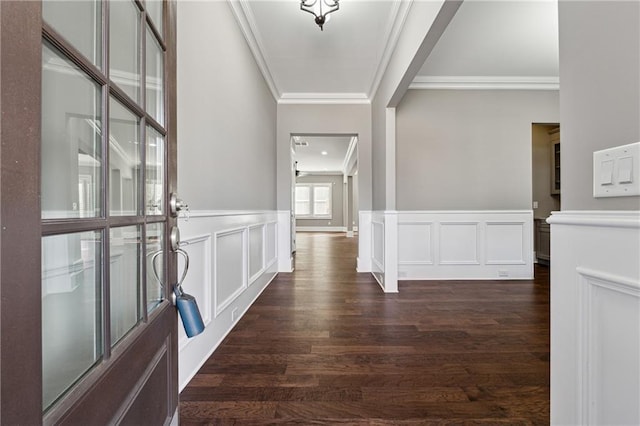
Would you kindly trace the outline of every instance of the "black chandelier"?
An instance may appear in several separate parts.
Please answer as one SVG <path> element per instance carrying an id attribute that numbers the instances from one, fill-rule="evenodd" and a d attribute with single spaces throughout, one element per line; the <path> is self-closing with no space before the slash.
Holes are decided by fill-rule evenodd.
<path id="1" fill-rule="evenodd" d="M 320 28 L 322 32 L 323 26 L 328 19 L 328 15 L 333 12 L 339 10 L 339 0 L 301 0 L 300 7 L 303 11 L 313 14 L 315 17 L 315 22 Z"/>

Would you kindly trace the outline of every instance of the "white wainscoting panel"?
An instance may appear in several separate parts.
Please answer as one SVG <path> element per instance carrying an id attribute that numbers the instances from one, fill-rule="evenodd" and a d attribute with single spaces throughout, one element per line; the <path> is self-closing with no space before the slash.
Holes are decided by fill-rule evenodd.
<path id="1" fill-rule="evenodd" d="M 372 257 L 373 268 L 375 272 L 384 272 L 384 265 L 385 261 L 384 256 L 384 223 L 380 221 L 372 221 L 372 234 L 373 238 Z"/>
<path id="2" fill-rule="evenodd" d="M 582 294 L 580 310 L 580 345 L 582 353 L 581 362 L 583 389 L 581 404 L 583 408 L 582 417 L 583 424 L 640 424 L 640 285 L 626 279 L 581 268 L 576 268 L 580 278 L 579 290 Z M 637 401 L 638 405 L 619 405 L 619 395 L 624 395 Z"/>
<path id="3" fill-rule="evenodd" d="M 433 224 L 429 222 L 407 222 L 398 224 L 398 240 L 405 242 L 399 248 L 399 265 L 434 265 L 433 255 L 434 253 L 433 240 Z"/>
<path id="4" fill-rule="evenodd" d="M 453 279 L 533 279 L 533 213 L 529 211 L 509 211 L 398 211 L 398 278 L 404 280 Z"/>
<path id="5" fill-rule="evenodd" d="M 398 278 L 402 280 L 457 279 L 531 279 L 533 275 L 533 215 L 531 211 L 398 211 L 397 215 L 398 219 Z"/>
<path id="6" fill-rule="evenodd" d="M 439 264 L 444 265 L 476 265 L 480 264 L 478 257 L 479 222 L 440 222 L 439 255 Z"/>
<path id="7" fill-rule="evenodd" d="M 265 235 L 265 224 L 249 227 L 249 231 L 248 235 L 249 241 L 249 285 L 251 285 L 261 274 L 265 266 L 265 245 L 264 241 Z"/>
<path id="8" fill-rule="evenodd" d="M 213 266 L 215 272 L 214 276 L 215 280 L 214 284 L 216 305 L 215 312 L 216 317 L 232 302 L 244 291 L 248 284 L 246 271 L 247 267 L 246 244 L 246 236 L 247 232 L 245 228 L 238 229 L 215 233 L 215 242 L 214 255 L 215 262 Z"/>
<path id="9" fill-rule="evenodd" d="M 266 224 L 265 235 L 265 260 L 267 268 L 271 266 L 277 259 L 277 222 L 271 222 Z"/>
<path id="10" fill-rule="evenodd" d="M 639 425 L 640 419 L 640 262 L 640 211 L 563 211 L 555 213 L 547 220 L 551 225 L 551 424 L 618 425 Z"/>
<path id="11" fill-rule="evenodd" d="M 293 220 L 292 212 L 289 210 L 277 211 L 277 234 L 278 272 L 293 272 L 292 242 L 292 230 Z"/>
<path id="12" fill-rule="evenodd" d="M 522 265 L 526 264 L 525 255 L 527 251 L 525 235 L 525 222 L 496 222 L 486 221 L 486 264 L 493 265 Z"/>
<path id="13" fill-rule="evenodd" d="M 186 239 L 182 237 L 181 246 L 186 251 L 189 257 L 189 269 L 183 283 L 183 290 L 187 293 L 195 297 L 206 328 L 212 322 L 212 301 L 211 292 L 212 288 L 211 277 L 211 234 L 203 234 L 205 235 L 193 236 Z M 179 350 L 183 349 L 189 342 L 189 339 L 184 331 L 182 324 L 178 326 L 179 332 Z M 182 274 L 185 262 L 183 256 L 178 256 L 178 275 Z"/>
<path id="14" fill-rule="evenodd" d="M 397 212 L 393 211 L 373 211 L 371 218 L 371 236 L 372 240 L 371 255 L 371 272 L 385 293 L 394 293 L 398 291 L 398 247 L 397 243 L 398 237 L 398 231 Z"/>
<path id="15" fill-rule="evenodd" d="M 372 272 L 372 268 L 371 261 L 372 255 L 371 251 L 372 247 L 371 223 L 372 215 L 372 211 L 360 211 L 359 212 L 359 226 L 353 229 L 358 231 L 358 247 L 357 270 L 359 272 Z"/>
<path id="16" fill-rule="evenodd" d="M 191 211 L 189 218 L 181 217 L 179 223 L 183 245 L 190 258 L 190 268 L 185 281 L 185 291 L 195 296 L 206 325 L 204 332 L 192 338 L 187 338 L 180 323 L 179 352 L 179 382 L 181 391 L 255 300 L 277 274 L 278 262 L 279 214 L 273 211 L 240 212 L 236 211 Z"/>

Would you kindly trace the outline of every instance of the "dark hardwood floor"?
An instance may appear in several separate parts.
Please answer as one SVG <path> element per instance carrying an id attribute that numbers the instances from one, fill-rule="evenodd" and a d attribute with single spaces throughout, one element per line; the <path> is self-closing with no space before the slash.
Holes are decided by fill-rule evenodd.
<path id="1" fill-rule="evenodd" d="M 407 281 L 399 283 L 399 294 L 385 295 L 369 274 L 356 274 L 356 239 L 346 239 L 343 234 L 321 234 L 299 233 L 294 274 L 280 274 L 268 287 L 180 395 L 180 420 L 182 425 L 203 424 L 255 425 L 260 424 L 337 424 L 370 425 L 404 424 L 535 425 L 549 423 L 549 298 L 548 269 L 537 267 L 535 281 Z"/>

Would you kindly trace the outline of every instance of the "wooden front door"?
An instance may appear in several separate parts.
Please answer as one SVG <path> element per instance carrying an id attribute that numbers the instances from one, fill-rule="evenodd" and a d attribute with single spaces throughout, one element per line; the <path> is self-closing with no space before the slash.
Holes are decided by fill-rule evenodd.
<path id="1" fill-rule="evenodd" d="M 110 0 L 46 1 L 0 1 L 0 159 L 1 163 L 0 190 L 1 355 L 0 420 L 1 424 L 161 424 L 170 422 L 177 405 L 177 319 L 167 283 L 176 282 L 176 258 L 169 249 L 169 231 L 177 222 L 169 213 L 168 199 L 176 184 L 175 2 L 171 0 Z"/>

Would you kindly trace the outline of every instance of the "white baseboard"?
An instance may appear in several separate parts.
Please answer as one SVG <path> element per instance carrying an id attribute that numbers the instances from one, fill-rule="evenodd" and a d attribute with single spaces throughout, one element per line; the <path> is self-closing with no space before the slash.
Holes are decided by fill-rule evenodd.
<path id="1" fill-rule="evenodd" d="M 336 226 L 338 227 L 330 226 L 296 226 L 296 232 L 347 232 L 346 227 Z"/>

